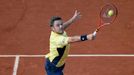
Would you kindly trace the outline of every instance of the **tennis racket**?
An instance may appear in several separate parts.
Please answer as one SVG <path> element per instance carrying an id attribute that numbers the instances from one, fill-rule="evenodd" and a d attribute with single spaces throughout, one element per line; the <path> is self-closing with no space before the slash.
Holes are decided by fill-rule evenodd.
<path id="1" fill-rule="evenodd" d="M 100 19 L 100 21 L 99 25 L 96 30 L 97 33 L 102 27 L 112 24 L 115 20 L 118 14 L 118 12 L 117 7 L 113 4 L 108 4 L 104 6 L 103 6 L 101 10 L 99 15 Z M 108 14 L 111 9 L 113 11 L 113 15 L 111 16 L 108 15 Z"/>

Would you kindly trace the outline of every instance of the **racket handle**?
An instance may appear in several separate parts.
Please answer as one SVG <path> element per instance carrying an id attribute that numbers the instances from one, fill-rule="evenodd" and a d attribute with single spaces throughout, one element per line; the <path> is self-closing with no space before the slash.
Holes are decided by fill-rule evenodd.
<path id="1" fill-rule="evenodd" d="M 97 31 L 95 31 L 91 34 L 95 37 L 97 33 Z"/>
<path id="2" fill-rule="evenodd" d="M 98 32 L 102 27 L 110 24 L 111 23 L 105 23 L 101 25 L 96 29 L 96 32 Z"/>

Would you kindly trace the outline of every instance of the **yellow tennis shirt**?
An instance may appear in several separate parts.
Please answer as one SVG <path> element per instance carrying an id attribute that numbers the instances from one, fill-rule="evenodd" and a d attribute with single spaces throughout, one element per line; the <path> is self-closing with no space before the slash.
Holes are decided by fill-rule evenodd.
<path id="1" fill-rule="evenodd" d="M 46 58 L 49 58 L 50 62 L 54 63 L 56 66 L 56 67 L 60 67 L 61 66 L 65 63 L 65 59 L 67 56 L 69 52 L 70 45 L 68 43 L 68 37 L 65 31 L 64 32 L 63 34 L 59 34 L 52 31 L 51 30 L 50 41 L 50 51 L 46 56 Z"/>

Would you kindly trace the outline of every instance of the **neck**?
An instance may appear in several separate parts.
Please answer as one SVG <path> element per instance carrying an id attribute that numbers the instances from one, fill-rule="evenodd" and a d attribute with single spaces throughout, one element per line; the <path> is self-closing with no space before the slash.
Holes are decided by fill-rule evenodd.
<path id="1" fill-rule="evenodd" d="M 64 33 L 64 31 L 61 33 L 56 32 L 52 30 L 54 33 L 59 34 L 60 34 L 60 35 Z"/>

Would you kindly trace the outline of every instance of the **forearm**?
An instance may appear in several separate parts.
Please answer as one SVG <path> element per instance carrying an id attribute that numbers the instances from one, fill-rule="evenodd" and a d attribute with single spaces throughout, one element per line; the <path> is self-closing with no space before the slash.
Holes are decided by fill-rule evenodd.
<path id="1" fill-rule="evenodd" d="M 69 37 L 68 42 L 69 43 L 80 42 L 81 40 L 80 41 L 80 36 L 71 36 L 73 37 Z"/>
<path id="2" fill-rule="evenodd" d="M 74 22 L 75 22 L 76 19 L 73 15 L 73 17 L 68 20 L 69 21 L 64 22 L 62 27 L 64 28 L 62 29 L 65 29 Z"/>
<path id="3" fill-rule="evenodd" d="M 63 29 L 65 29 L 75 21 L 79 18 L 80 18 L 81 15 L 79 14 L 81 13 L 76 10 L 72 18 L 71 18 L 67 21 L 64 23 L 63 22 L 63 27 L 62 25 Z"/>
<path id="4" fill-rule="evenodd" d="M 69 42 L 70 43 L 79 42 L 87 40 L 94 40 L 94 39 L 96 36 L 97 35 L 93 33 L 91 34 L 78 36 L 69 37 L 68 43 Z"/>

